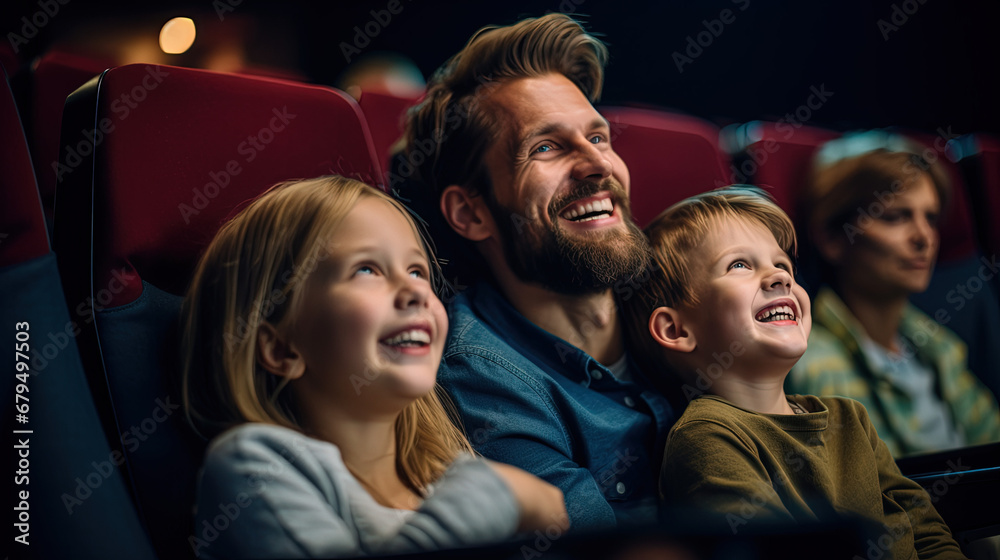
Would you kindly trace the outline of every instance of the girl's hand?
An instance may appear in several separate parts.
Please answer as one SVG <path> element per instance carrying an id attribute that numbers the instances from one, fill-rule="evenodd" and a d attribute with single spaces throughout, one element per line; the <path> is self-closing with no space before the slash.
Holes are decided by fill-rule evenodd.
<path id="1" fill-rule="evenodd" d="M 518 530 L 524 532 L 539 530 L 549 533 L 556 530 L 560 535 L 570 527 L 562 490 L 523 470 L 506 464 L 488 461 L 489 464 L 511 489 L 521 509 L 521 517 Z"/>

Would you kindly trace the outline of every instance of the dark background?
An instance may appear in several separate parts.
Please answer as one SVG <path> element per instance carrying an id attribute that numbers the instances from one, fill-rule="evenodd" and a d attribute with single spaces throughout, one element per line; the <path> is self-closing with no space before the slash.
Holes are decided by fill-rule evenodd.
<path id="1" fill-rule="evenodd" d="M 572 11 L 610 46 L 603 104 L 646 104 L 689 112 L 722 125 L 756 119 L 777 119 L 807 102 L 811 85 L 834 93 L 828 102 L 814 112 L 810 124 L 841 130 L 895 125 L 931 131 L 950 126 L 953 133 L 1000 132 L 1000 112 L 997 108 L 1000 3 L 995 0 L 819 1 L 714 0 L 703 2 L 638 2 L 598 0 L 570 0 L 458 3 L 424 0 L 398 0 L 401 10 L 361 49 L 364 54 L 390 50 L 410 56 L 426 77 L 484 24 L 508 24 L 522 17 L 554 11 Z M 313 4 L 293 1 L 277 3 L 243 0 L 233 7 L 224 0 L 147 5 L 137 2 L 70 0 L 64 5 L 48 0 L 60 9 L 21 50 L 26 60 L 69 39 L 111 42 L 118 31 L 149 25 L 153 34 L 168 18 L 181 15 L 194 18 L 199 27 L 198 45 L 220 29 L 244 26 L 247 55 L 257 64 L 288 70 L 311 82 L 333 85 L 347 65 L 341 43 L 353 43 L 359 29 L 374 21 L 372 11 L 386 10 L 389 0 Z M 686 52 L 689 37 L 695 40 L 724 9 L 732 10 L 735 19 L 679 73 L 671 54 Z M 4 34 L 21 33 L 23 19 L 41 10 L 44 2 L 16 0 L 0 7 Z M 894 12 L 898 29 L 879 30 L 879 19 L 892 24 Z"/>

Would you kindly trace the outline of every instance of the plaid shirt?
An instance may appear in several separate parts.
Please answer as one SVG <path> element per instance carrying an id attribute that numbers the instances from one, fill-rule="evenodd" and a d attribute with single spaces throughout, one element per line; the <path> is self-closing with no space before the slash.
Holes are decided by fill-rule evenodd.
<path id="1" fill-rule="evenodd" d="M 864 404 L 879 435 L 895 457 L 930 451 L 918 438 L 914 404 L 907 394 L 894 386 L 887 373 L 868 360 L 861 348 L 860 341 L 867 336 L 862 326 L 840 298 L 830 288 L 822 288 L 815 299 L 813 307 L 813 325 L 806 352 L 786 379 L 786 392 L 827 396 L 842 396 L 852 398 Z M 916 350 L 916 358 L 935 372 L 937 393 L 948 406 L 957 428 L 964 434 L 967 445 L 977 445 L 1000 440 L 1000 411 L 993 395 L 967 368 L 965 344 L 953 333 L 910 304 L 906 306 L 900 325 L 900 333 Z"/>

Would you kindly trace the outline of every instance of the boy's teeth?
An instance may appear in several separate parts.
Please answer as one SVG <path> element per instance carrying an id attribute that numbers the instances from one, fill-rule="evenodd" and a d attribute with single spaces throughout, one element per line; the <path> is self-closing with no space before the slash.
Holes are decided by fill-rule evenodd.
<path id="1" fill-rule="evenodd" d="M 787 305 L 782 305 L 765 309 L 757 315 L 756 320 L 762 322 L 769 322 L 783 320 L 794 320 L 795 316 L 791 307 Z"/>
<path id="2" fill-rule="evenodd" d="M 399 345 L 405 343 L 430 344 L 430 338 L 429 333 L 421 329 L 414 329 L 400 333 L 394 337 L 383 340 L 383 343 L 389 345 Z"/>
<path id="3" fill-rule="evenodd" d="M 569 220 L 583 222 L 610 216 L 614 208 L 612 201 L 609 199 L 603 199 L 595 202 L 593 201 L 585 203 L 577 204 L 562 213 L 562 217 Z M 587 218 L 577 219 L 584 216 Z"/>

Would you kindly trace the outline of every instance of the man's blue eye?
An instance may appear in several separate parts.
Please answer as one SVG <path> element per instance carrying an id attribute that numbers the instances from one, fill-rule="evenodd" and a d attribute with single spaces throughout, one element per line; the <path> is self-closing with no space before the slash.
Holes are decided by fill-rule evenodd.
<path id="1" fill-rule="evenodd" d="M 534 151 L 537 153 L 544 153 L 552 150 L 553 149 L 551 145 L 546 144 L 541 146 L 540 146 Z"/>
<path id="2" fill-rule="evenodd" d="M 602 137 L 600 136 L 595 136 L 590 139 L 590 143 L 596 144 L 600 143 L 604 141 Z"/>

